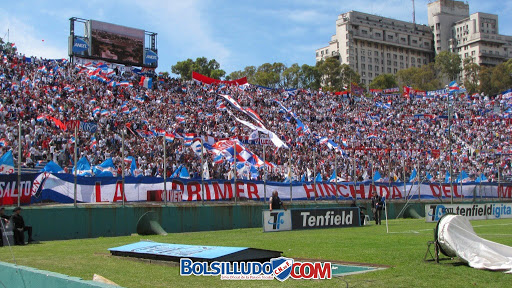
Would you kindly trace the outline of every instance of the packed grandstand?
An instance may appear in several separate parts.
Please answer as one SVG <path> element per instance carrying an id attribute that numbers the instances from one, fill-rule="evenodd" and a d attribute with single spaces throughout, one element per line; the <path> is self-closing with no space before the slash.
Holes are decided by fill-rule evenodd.
<path id="1" fill-rule="evenodd" d="M 292 90 L 270 89 L 253 85 L 228 85 L 221 83 L 206 84 L 198 81 L 189 81 L 154 75 L 151 88 L 146 88 L 149 78 L 133 71 L 120 72 L 98 62 L 74 64 L 65 59 L 55 60 L 41 59 L 3 50 L 0 66 L 1 103 L 0 108 L 0 156 L 11 150 L 18 160 L 18 126 L 21 121 L 22 166 L 42 169 L 45 163 L 52 161 L 63 167 L 65 173 L 72 173 L 75 143 L 78 147 L 77 159 L 86 158 L 92 167 L 112 158 L 112 175 L 121 175 L 125 165 L 125 175 L 162 177 L 167 162 L 167 177 L 179 176 L 179 167 L 185 167 L 191 178 L 232 179 L 234 175 L 233 162 L 237 163 L 237 179 L 251 179 L 273 181 L 343 181 L 364 180 L 388 181 L 419 180 L 446 183 L 450 168 L 449 154 L 452 155 L 452 181 L 496 181 L 511 177 L 512 129 L 512 98 L 509 94 L 487 95 L 445 94 L 415 97 L 407 95 L 375 93 L 364 96 L 297 89 Z M 448 126 L 448 104 L 453 115 L 450 130 Z M 121 154 L 123 137 L 125 137 L 125 155 Z M 201 168 L 201 156 L 206 164 Z M 267 146 L 259 145 L 266 140 Z M 75 126 L 78 133 L 75 140 Z"/>

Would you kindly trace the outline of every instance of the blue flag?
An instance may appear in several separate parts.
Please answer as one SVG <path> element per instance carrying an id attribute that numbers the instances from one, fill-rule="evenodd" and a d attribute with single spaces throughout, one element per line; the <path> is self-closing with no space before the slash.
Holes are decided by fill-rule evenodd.
<path id="1" fill-rule="evenodd" d="M 483 173 L 474 181 L 478 183 L 489 181 L 488 180 Z"/>
<path id="2" fill-rule="evenodd" d="M 462 170 L 458 177 L 457 178 L 456 182 L 459 183 L 463 182 L 465 179 L 469 178 L 469 176 L 466 172 Z"/>
<path id="3" fill-rule="evenodd" d="M 184 166 L 182 166 L 179 173 L 179 178 L 190 179 L 190 175 L 186 167 Z"/>
<path id="4" fill-rule="evenodd" d="M 449 183 L 450 181 L 450 174 L 447 170 L 446 172 L 445 179 L 445 183 Z"/>
<path id="5" fill-rule="evenodd" d="M 431 182 L 433 178 L 433 177 L 428 171 L 426 176 L 427 180 Z"/>
<path id="6" fill-rule="evenodd" d="M 413 182 L 413 181 L 416 177 L 417 176 L 417 172 L 416 169 L 413 169 L 412 173 L 410 177 L 409 182 Z"/>
<path id="7" fill-rule="evenodd" d="M 40 172 L 58 173 L 63 173 L 64 171 L 62 167 L 61 167 L 56 163 L 52 161 L 49 161 Z"/>
<path id="8" fill-rule="evenodd" d="M 181 171 L 182 165 L 179 165 L 177 169 L 174 171 L 170 177 L 171 178 L 178 178 L 179 174 L 180 169 Z"/>
<path id="9" fill-rule="evenodd" d="M 4 154 L 0 159 L 0 174 L 10 174 L 14 173 L 14 162 L 12 152 L 10 149 L 9 151 Z"/>
<path id="10" fill-rule="evenodd" d="M 315 180 L 317 181 L 315 182 L 322 182 L 323 181 L 320 173 L 318 173 Z"/>
<path id="11" fill-rule="evenodd" d="M 93 169 L 95 176 L 100 177 L 113 177 L 116 169 L 113 163 L 112 158 L 109 158 L 99 165 L 96 165 Z"/>
<path id="12" fill-rule="evenodd" d="M 137 170 L 137 166 L 135 158 L 132 156 L 127 156 L 125 159 L 131 162 L 130 165 L 130 171 L 131 175 L 135 177 L 139 176 L 143 176 L 141 175 L 135 175 L 135 170 Z"/>
<path id="13" fill-rule="evenodd" d="M 373 181 L 376 182 L 380 179 L 382 178 L 380 173 L 378 172 L 380 171 L 376 171 L 373 177 Z"/>
<path id="14" fill-rule="evenodd" d="M 76 165 L 77 175 L 80 176 L 92 176 L 92 172 L 90 164 L 86 157 L 82 157 L 77 163 Z M 73 175 L 75 172 L 75 167 L 73 167 Z"/>
<path id="15" fill-rule="evenodd" d="M 336 175 L 334 170 L 331 176 L 328 181 L 329 182 L 335 182 L 336 180 Z"/>

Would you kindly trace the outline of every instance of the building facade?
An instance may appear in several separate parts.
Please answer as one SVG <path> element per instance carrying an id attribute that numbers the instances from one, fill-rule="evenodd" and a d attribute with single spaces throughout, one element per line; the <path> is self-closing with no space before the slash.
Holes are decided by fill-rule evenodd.
<path id="1" fill-rule="evenodd" d="M 335 57 L 343 64 L 347 64 L 360 74 L 362 83 L 367 85 L 380 74 L 389 73 L 395 74 L 398 70 L 413 67 L 419 67 L 427 64 L 433 60 L 433 38 L 430 27 L 378 16 L 355 11 L 351 11 L 338 16 L 336 23 L 336 34 L 332 36 L 328 46 L 316 50 L 316 62 L 331 57 Z"/>
<path id="2" fill-rule="evenodd" d="M 512 36 L 499 35 L 497 15 L 478 12 L 470 15 L 468 4 L 460 1 L 444 0 L 439 0 L 428 4 L 428 26 L 352 11 L 339 15 L 336 21 L 336 33 L 332 36 L 328 46 L 316 50 L 316 62 L 331 57 L 337 58 L 342 64 L 347 64 L 353 69 L 360 74 L 363 84 L 368 85 L 377 75 L 385 73 L 396 74 L 399 70 L 411 67 L 420 67 L 433 61 L 436 54 L 443 51 L 458 52 L 462 59 L 471 58 L 473 62 L 483 66 L 494 66 L 512 57 Z"/>

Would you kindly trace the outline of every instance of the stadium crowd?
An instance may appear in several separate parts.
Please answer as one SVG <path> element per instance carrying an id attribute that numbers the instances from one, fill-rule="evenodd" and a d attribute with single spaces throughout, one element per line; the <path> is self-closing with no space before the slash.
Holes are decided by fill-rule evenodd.
<path id="1" fill-rule="evenodd" d="M 137 163 L 137 174 L 162 177 L 163 163 L 167 163 L 169 177 L 181 164 L 187 168 L 192 177 L 201 177 L 201 160 L 192 148 L 184 145 L 183 135 L 190 133 L 219 140 L 239 136 L 244 139 L 253 133 L 253 129 L 241 124 L 235 117 L 254 123 L 254 119 L 236 108 L 218 94 L 228 94 L 243 107 L 251 108 L 260 116 L 265 127 L 276 134 L 291 150 L 286 147 L 266 146 L 265 159 L 269 164 L 264 172 L 252 176 L 259 180 L 284 181 L 291 165 L 292 180 L 312 180 L 320 173 L 322 180 L 327 182 L 336 168 L 338 181 L 369 180 L 378 172 L 382 177 L 380 181 L 408 181 L 415 168 L 419 172 L 417 177 L 425 181 L 427 174 L 433 177 L 430 181 L 445 182 L 446 172 L 450 170 L 449 154 L 452 155 L 453 181 L 464 170 L 469 176 L 468 180 L 475 180 L 483 173 L 490 182 L 512 176 L 510 154 L 512 150 L 512 121 L 510 113 L 512 98 L 478 95 L 470 96 L 462 94 L 454 97 L 405 97 L 401 95 L 337 95 L 320 91 L 295 90 L 291 91 L 268 89 L 252 85 L 237 86 L 211 85 L 165 77 L 154 77 L 152 89 L 142 87 L 141 76 L 129 71 L 110 70 L 91 76 L 91 72 L 97 71 L 98 64 L 76 65 L 64 60 L 49 60 L 3 51 L 0 67 L 0 155 L 11 149 L 17 159 L 18 135 L 18 120 L 22 122 L 22 162 L 27 166 L 36 166 L 41 161 L 53 160 L 70 172 L 69 168 L 74 158 L 74 129 L 59 128 L 55 123 L 70 123 L 74 120 L 98 123 L 95 134 L 78 129 L 78 158 L 87 157 L 91 165 L 97 165 L 111 157 L 120 175 L 123 159 L 127 156 L 134 156 Z M 233 177 L 232 162 L 220 160 L 213 155 L 205 155 L 210 178 L 229 179 Z M 263 160 L 263 145 L 242 144 L 248 149 Z M 174 136 L 173 142 L 166 142 L 166 159 L 164 159 L 163 144 L 165 132 Z M 338 144 L 338 148 L 334 149 L 322 140 L 327 138 Z M 121 155 L 122 133 L 125 138 L 125 155 Z M 448 104 L 453 117 L 448 128 Z M 299 126 L 296 119 L 300 119 L 305 126 Z M 125 174 L 133 173 L 127 165 Z M 111 85 L 112 80 L 123 85 Z M 102 74 L 103 82 L 97 79 Z"/>

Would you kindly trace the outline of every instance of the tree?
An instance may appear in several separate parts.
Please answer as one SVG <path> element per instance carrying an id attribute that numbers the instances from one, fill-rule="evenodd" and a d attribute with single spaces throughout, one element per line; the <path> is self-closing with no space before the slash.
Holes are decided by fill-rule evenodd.
<path id="1" fill-rule="evenodd" d="M 281 63 L 275 63 L 271 64 L 269 63 L 265 63 L 258 67 L 254 76 L 254 84 L 272 88 L 278 88 L 281 80 L 281 73 L 287 68 Z"/>
<path id="2" fill-rule="evenodd" d="M 468 93 L 471 94 L 475 93 L 478 89 L 479 83 L 478 79 L 479 81 L 478 75 L 480 71 L 480 66 L 477 64 L 473 62 L 473 58 L 465 58 L 463 62 L 464 78 L 464 85 Z"/>
<path id="3" fill-rule="evenodd" d="M 410 86 L 414 89 L 427 91 L 428 90 L 435 90 L 442 86 L 442 84 L 439 79 L 438 74 L 433 63 L 428 64 L 420 67 L 412 67 L 404 69 L 398 71 L 397 76 L 399 86 Z"/>
<path id="4" fill-rule="evenodd" d="M 184 80 L 190 80 L 192 76 L 194 61 L 190 58 L 186 60 L 177 62 L 175 65 L 174 64 L 171 68 L 172 73 L 179 75 Z"/>
<path id="5" fill-rule="evenodd" d="M 363 87 L 364 86 L 361 82 L 359 74 L 353 70 L 350 66 L 346 64 L 342 64 L 340 67 L 341 71 L 340 78 L 340 87 L 338 91 L 343 89 L 343 87 L 350 87 L 351 83 L 356 83 L 359 87 Z"/>
<path id="6" fill-rule="evenodd" d="M 449 81 L 455 80 L 462 70 L 461 65 L 461 60 L 460 55 L 456 53 L 452 53 L 448 51 L 443 51 L 436 55 L 435 60 L 435 66 L 443 76 L 447 77 Z"/>
<path id="7" fill-rule="evenodd" d="M 242 70 L 234 71 L 227 76 L 226 79 L 233 80 L 243 78 L 243 77 L 247 77 L 247 79 L 248 83 L 255 84 L 255 74 L 257 70 L 258 69 L 254 66 L 247 66 Z"/>
<path id="8" fill-rule="evenodd" d="M 299 85 L 301 74 L 301 67 L 296 63 L 291 66 L 285 69 L 282 74 L 282 78 L 283 86 L 287 88 L 295 88 L 299 87 Z"/>
<path id="9" fill-rule="evenodd" d="M 324 85 L 323 85 L 326 90 L 341 90 L 342 86 L 341 75 L 341 68 L 340 63 L 337 59 L 333 58 L 327 58 L 326 60 L 322 60 L 316 63 L 316 65 L 322 77 L 322 81 Z"/>
<path id="10" fill-rule="evenodd" d="M 490 95 L 494 89 L 492 86 L 491 81 L 492 76 L 494 67 L 482 67 L 478 75 L 479 83 L 479 90 L 487 95 Z"/>
<path id="11" fill-rule="evenodd" d="M 317 90 L 320 88 L 321 76 L 316 66 L 311 66 L 307 64 L 302 64 L 299 78 L 299 87 L 303 88 L 304 89 L 310 89 Z"/>
<path id="12" fill-rule="evenodd" d="M 225 76 L 225 70 L 220 69 L 220 65 L 215 59 L 209 60 L 205 57 L 198 57 L 195 61 L 191 59 L 188 59 L 184 61 L 180 61 L 175 64 L 171 68 L 172 73 L 179 75 L 182 79 L 187 80 L 192 79 L 192 72 L 194 71 L 201 74 L 212 78 L 219 79 Z"/>
<path id="13" fill-rule="evenodd" d="M 398 85 L 395 75 L 391 74 L 381 74 L 379 75 L 373 79 L 369 86 L 372 89 L 383 89 L 397 87 Z"/>
<path id="14" fill-rule="evenodd" d="M 495 66 L 492 72 L 491 80 L 491 84 L 494 89 L 491 94 L 497 94 L 506 90 L 512 87 L 512 76 L 507 68 L 508 68 L 506 63 L 502 63 L 496 66 Z"/>

